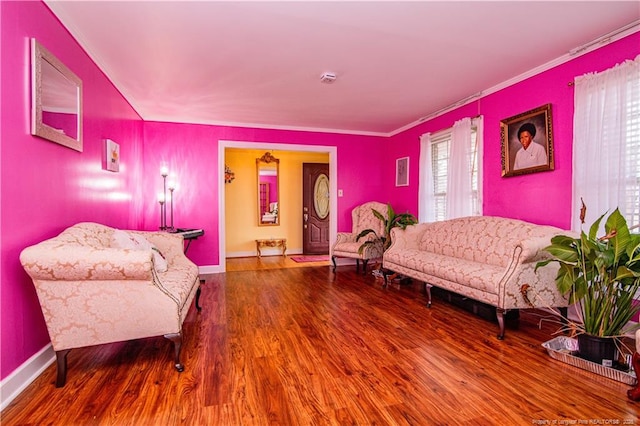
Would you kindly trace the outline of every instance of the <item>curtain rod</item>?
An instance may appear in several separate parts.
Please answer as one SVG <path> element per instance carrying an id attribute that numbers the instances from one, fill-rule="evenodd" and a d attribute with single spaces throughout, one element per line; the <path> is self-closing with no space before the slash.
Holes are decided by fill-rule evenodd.
<path id="1" fill-rule="evenodd" d="M 480 98 L 483 94 L 482 91 L 468 97 L 458 101 L 433 113 L 423 117 L 418 120 L 419 123 L 422 123 L 430 119 L 455 108 L 456 107 L 463 105 L 472 100 Z"/>
<path id="2" fill-rule="evenodd" d="M 613 38 L 637 26 L 640 26 L 640 20 L 636 20 L 636 21 L 604 35 L 588 43 L 582 45 L 576 48 L 569 50 L 569 55 L 574 56 L 582 52 L 595 45 L 600 44 L 604 46 L 614 41 Z M 575 80 L 567 83 L 567 86 L 571 87 L 575 85 Z"/>
<path id="3" fill-rule="evenodd" d="M 573 56 L 588 49 L 588 48 L 597 44 L 606 44 L 610 43 L 612 38 L 640 24 L 640 20 L 637 20 L 629 24 L 618 29 L 608 33 L 592 41 L 582 45 L 576 48 L 569 50 L 569 55 Z"/>

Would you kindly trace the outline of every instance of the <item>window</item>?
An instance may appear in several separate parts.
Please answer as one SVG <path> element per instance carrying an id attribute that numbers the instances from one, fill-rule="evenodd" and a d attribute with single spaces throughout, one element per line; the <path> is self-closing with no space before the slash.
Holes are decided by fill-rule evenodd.
<path id="1" fill-rule="evenodd" d="M 438 221 L 457 217 L 481 214 L 481 174 L 478 167 L 481 157 L 481 127 L 482 119 L 473 120 L 468 119 L 458 127 L 459 121 L 451 128 L 444 130 L 433 135 L 428 134 L 421 137 L 421 159 L 420 206 L 419 211 L 420 221 Z M 452 150 L 454 140 L 466 146 L 459 150 Z"/>
<path id="2" fill-rule="evenodd" d="M 450 132 L 446 132 L 442 137 L 432 141 L 431 147 L 434 203 L 435 213 L 434 211 L 435 220 L 438 221 L 446 219 L 446 206 L 447 184 L 447 176 L 449 156 Z"/>
<path id="3" fill-rule="evenodd" d="M 626 124 L 626 132 L 627 140 L 625 157 L 627 161 L 627 167 L 630 171 L 625 186 L 624 215 L 630 225 L 636 225 L 640 224 L 640 97 L 637 96 L 640 92 L 640 77 L 631 82 L 629 88 Z"/>
<path id="4" fill-rule="evenodd" d="M 576 78 L 575 91 L 573 158 L 574 171 L 572 228 L 578 232 L 581 228 L 578 210 L 583 199 L 587 209 L 585 224 L 589 225 L 602 215 L 618 207 L 630 226 L 640 224 L 640 55 L 634 61 L 630 60 L 600 73 L 590 73 Z"/>

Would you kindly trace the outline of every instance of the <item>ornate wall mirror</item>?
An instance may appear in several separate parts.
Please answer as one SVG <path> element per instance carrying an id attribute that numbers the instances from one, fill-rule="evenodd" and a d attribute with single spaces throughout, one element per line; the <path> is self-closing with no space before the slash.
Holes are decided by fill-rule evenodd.
<path id="1" fill-rule="evenodd" d="M 79 151 L 83 151 L 82 134 L 82 81 L 66 66 L 32 37 L 31 42 L 32 119 L 31 134 L 35 135 Z"/>
<path id="2" fill-rule="evenodd" d="M 267 152 L 260 158 L 256 159 L 257 177 L 258 211 L 258 226 L 271 226 L 280 225 L 280 218 L 279 187 L 279 159 L 274 158 L 271 153 Z"/>

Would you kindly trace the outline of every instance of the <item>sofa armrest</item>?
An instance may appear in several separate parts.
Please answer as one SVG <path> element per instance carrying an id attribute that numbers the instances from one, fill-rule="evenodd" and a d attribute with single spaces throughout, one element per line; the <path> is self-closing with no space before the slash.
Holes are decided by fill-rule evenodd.
<path id="1" fill-rule="evenodd" d="M 518 308 L 551 308 L 569 306 L 567 297 L 559 292 L 555 280 L 559 266 L 552 264 L 536 270 L 537 262 L 550 258 L 551 256 L 543 249 L 550 245 L 553 234 L 542 236 L 531 237 L 524 239 L 516 246 L 512 263 L 506 272 L 504 283 L 500 287 L 500 293 L 501 307 L 505 309 Z"/>
<path id="2" fill-rule="evenodd" d="M 56 244 L 52 239 L 24 249 L 21 253 L 20 260 L 25 270 L 33 280 L 66 281 L 75 280 L 150 280 L 153 275 L 152 251 L 135 250 L 111 248 L 98 248 L 87 246 L 63 244 Z"/>
<path id="3" fill-rule="evenodd" d="M 422 236 L 427 229 L 427 224 L 408 225 L 404 230 L 401 228 L 392 228 L 390 236 L 392 243 L 388 250 L 418 249 Z"/>
<path id="4" fill-rule="evenodd" d="M 550 255 L 543 249 L 551 244 L 552 235 L 547 236 L 537 237 L 532 237 L 522 240 L 519 245 L 522 250 L 520 257 L 519 263 L 529 263 L 536 262 L 550 258 Z"/>

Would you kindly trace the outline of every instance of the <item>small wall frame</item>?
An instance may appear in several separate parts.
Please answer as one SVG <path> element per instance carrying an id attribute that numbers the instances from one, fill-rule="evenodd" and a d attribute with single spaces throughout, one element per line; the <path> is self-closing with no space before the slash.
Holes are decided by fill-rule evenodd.
<path id="1" fill-rule="evenodd" d="M 500 121 L 502 175 L 504 177 L 554 170 L 554 157 L 552 123 L 552 108 L 550 103 L 542 106 Z"/>
<path id="2" fill-rule="evenodd" d="M 395 184 L 398 188 L 398 186 L 409 186 L 409 157 L 405 157 L 396 159 L 396 175 Z"/>
<path id="3" fill-rule="evenodd" d="M 119 172 L 120 158 L 120 149 L 119 144 L 109 139 L 104 139 L 105 151 L 105 169 L 109 171 L 115 172 Z"/>

